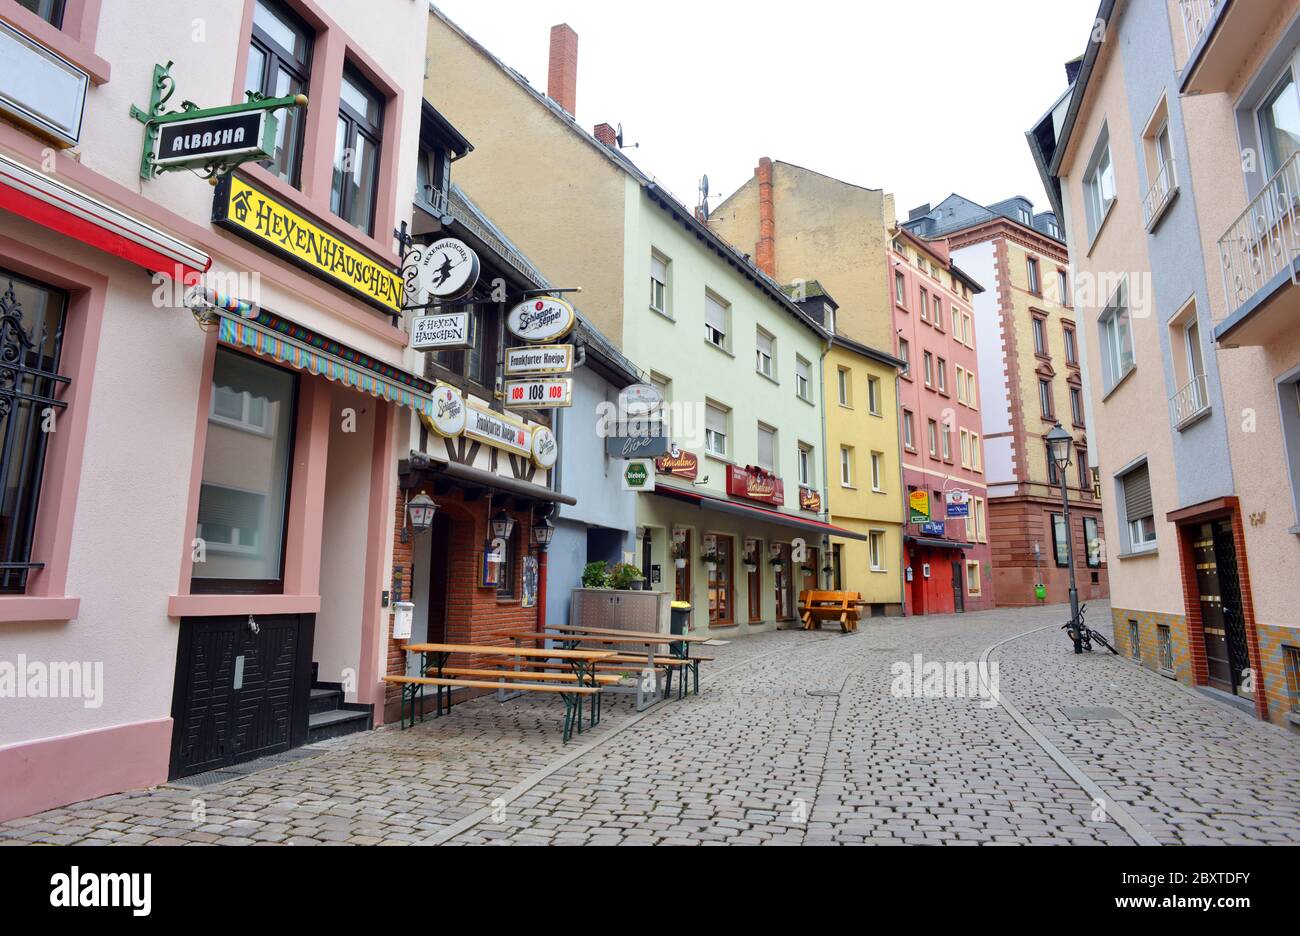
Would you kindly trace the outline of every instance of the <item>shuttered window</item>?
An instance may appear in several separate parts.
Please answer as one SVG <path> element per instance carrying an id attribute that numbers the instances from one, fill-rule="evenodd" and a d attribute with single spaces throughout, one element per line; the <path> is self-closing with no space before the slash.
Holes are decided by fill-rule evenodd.
<path id="1" fill-rule="evenodd" d="M 711 343 L 721 348 L 726 348 L 727 340 L 727 311 L 725 306 L 711 296 L 706 296 L 706 339 Z"/>
<path id="2" fill-rule="evenodd" d="M 1153 507 L 1148 467 L 1145 463 L 1124 476 L 1122 481 L 1124 494 L 1126 519 L 1131 523 L 1140 519 L 1153 516 Z"/>

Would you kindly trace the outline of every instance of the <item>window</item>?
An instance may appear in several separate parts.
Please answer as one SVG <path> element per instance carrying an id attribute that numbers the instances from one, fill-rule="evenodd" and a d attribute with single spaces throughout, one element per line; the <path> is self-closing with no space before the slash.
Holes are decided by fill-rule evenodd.
<path id="1" fill-rule="evenodd" d="M 1285 670 L 1290 709 L 1291 713 L 1300 713 L 1300 648 L 1283 644 L 1282 648 L 1285 660 Z M 1168 668 L 1172 669 L 1172 651 L 1170 657 L 1170 664 Z"/>
<path id="2" fill-rule="evenodd" d="M 340 107 L 336 131 L 336 142 L 331 200 L 331 210 L 346 222 L 369 234 L 373 232 L 374 215 L 378 183 L 384 100 L 360 75 L 350 69 L 345 69 L 340 88 Z"/>
<path id="3" fill-rule="evenodd" d="M 1063 335 L 1066 359 L 1066 363 L 1070 365 L 1078 365 L 1076 338 L 1075 330 L 1071 327 L 1063 326 Z"/>
<path id="4" fill-rule="evenodd" d="M 931 457 L 938 458 L 938 425 L 935 420 L 931 419 L 927 421 L 928 441 L 928 450 Z"/>
<path id="5" fill-rule="evenodd" d="M 1086 216 L 1090 241 L 1095 237 L 1112 205 L 1116 196 L 1115 180 L 1107 131 L 1103 130 L 1102 137 L 1098 142 L 1095 154 L 1085 175 L 1084 182 Z"/>
<path id="6" fill-rule="evenodd" d="M 733 623 L 734 616 L 732 598 L 733 576 L 733 539 L 728 536 L 716 535 L 714 539 L 714 548 L 717 558 L 713 568 L 708 571 L 709 620 L 711 625 L 725 625 Z"/>
<path id="7" fill-rule="evenodd" d="M 982 472 L 982 458 L 979 433 L 970 432 L 971 446 L 971 470 L 978 472 Z"/>
<path id="8" fill-rule="evenodd" d="M 757 361 L 756 368 L 758 372 L 770 378 L 775 378 L 774 349 L 775 338 L 760 328 L 757 332 L 756 341 L 756 347 Z"/>
<path id="9" fill-rule="evenodd" d="M 723 458 L 727 457 L 727 428 L 728 414 L 726 410 L 711 403 L 706 403 L 706 451 L 710 454 Z"/>
<path id="10" fill-rule="evenodd" d="M 927 387 L 932 386 L 933 380 L 933 356 L 928 350 L 923 353 L 923 368 L 924 382 Z"/>
<path id="11" fill-rule="evenodd" d="M 1157 624 L 1158 653 L 1159 665 L 1162 670 L 1169 673 L 1173 673 L 1174 667 L 1173 650 L 1171 632 L 1169 625 L 1161 625 Z"/>
<path id="12" fill-rule="evenodd" d="M 841 483 L 843 487 L 853 487 L 853 452 L 852 448 L 845 446 L 841 446 L 840 455 Z"/>
<path id="13" fill-rule="evenodd" d="M 798 462 L 797 469 L 799 484 L 810 487 L 813 470 L 813 447 L 801 441 L 798 446 Z"/>
<path id="14" fill-rule="evenodd" d="M 928 321 L 929 309 L 929 295 L 928 290 L 924 287 L 920 287 L 919 315 L 922 321 Z"/>
<path id="15" fill-rule="evenodd" d="M 1099 319 L 1099 334 L 1102 353 L 1104 385 L 1107 393 L 1135 368 L 1135 357 L 1130 312 L 1127 302 L 1127 282 L 1122 282 Z"/>
<path id="16" fill-rule="evenodd" d="M 880 452 L 871 452 L 872 487 L 873 491 L 878 492 L 884 492 L 884 455 Z"/>
<path id="17" fill-rule="evenodd" d="M 1100 568 L 1102 561 L 1102 545 L 1100 537 L 1098 520 L 1094 517 L 1084 516 L 1083 521 L 1083 526 L 1086 554 L 1086 561 L 1089 568 Z"/>
<path id="18" fill-rule="evenodd" d="M 1130 551 L 1136 552 L 1154 549 L 1156 545 L 1155 513 L 1153 504 L 1148 465 L 1144 462 L 1120 477 L 1120 491 L 1123 503 L 1122 510 L 1128 527 Z"/>
<path id="19" fill-rule="evenodd" d="M 795 385 L 796 394 L 800 399 L 811 402 L 810 389 L 811 363 L 801 357 L 796 357 Z"/>
<path id="20" fill-rule="evenodd" d="M 1043 418 L 1049 420 L 1054 418 L 1054 411 L 1052 395 L 1052 389 L 1050 380 L 1043 378 L 1039 378 L 1038 382 L 1040 399 L 1040 411 Z"/>
<path id="21" fill-rule="evenodd" d="M 728 306 L 711 295 L 705 295 L 705 316 L 706 322 L 705 337 L 709 343 L 723 350 L 727 350 L 728 318 Z"/>
<path id="22" fill-rule="evenodd" d="M 433 365 L 443 369 L 451 374 L 470 380 L 485 388 L 490 387 L 495 379 L 495 354 L 488 354 L 487 349 L 496 347 L 495 328 L 496 316 L 491 312 L 481 310 L 489 309 L 490 294 L 480 290 L 474 294 L 474 304 L 462 308 L 469 313 L 469 348 L 434 351 L 430 355 L 429 376 L 436 379 L 442 376 L 435 371 Z"/>
<path id="23" fill-rule="evenodd" d="M 903 273 L 896 271 L 894 280 L 895 284 L 895 295 L 896 303 L 900 306 L 905 307 L 906 287 L 906 281 Z"/>
<path id="24" fill-rule="evenodd" d="M 981 585 L 980 566 L 978 561 L 966 561 L 966 569 L 967 591 L 969 595 L 978 596 L 981 594 Z"/>
<path id="25" fill-rule="evenodd" d="M 1070 395 L 1071 412 L 1073 424 L 1078 427 L 1084 427 L 1084 414 L 1081 390 L 1080 388 L 1071 386 L 1069 391 Z"/>
<path id="26" fill-rule="evenodd" d="M 972 496 L 971 501 L 972 539 L 981 542 L 987 542 L 987 534 L 985 514 L 985 502 L 983 498 Z"/>
<path id="27" fill-rule="evenodd" d="M 933 296 L 933 322 L 935 327 L 942 330 L 942 298 L 938 295 Z"/>
<path id="28" fill-rule="evenodd" d="M 650 309 L 665 315 L 670 315 L 668 304 L 668 260 L 657 254 L 652 254 L 650 264 Z"/>
<path id="29" fill-rule="evenodd" d="M 1046 321 L 1041 317 L 1035 315 L 1032 319 L 1032 325 L 1034 349 L 1036 355 L 1042 357 L 1048 357 L 1046 334 Z"/>
<path id="30" fill-rule="evenodd" d="M 1052 529 L 1053 554 L 1057 567 L 1064 567 L 1068 566 L 1068 552 L 1069 546 L 1067 530 L 1063 514 L 1050 513 Z"/>
<path id="31" fill-rule="evenodd" d="M 903 373 L 906 376 L 910 371 L 910 343 L 905 339 L 900 337 L 898 341 L 898 357 L 904 362 Z"/>
<path id="32" fill-rule="evenodd" d="M 1079 488 L 1086 491 L 1091 489 L 1091 485 L 1089 479 L 1089 473 L 1087 449 L 1076 447 L 1076 453 L 1075 462 L 1077 470 Z"/>
<path id="33" fill-rule="evenodd" d="M 885 533 L 881 531 L 869 531 L 869 555 L 870 567 L 872 571 L 885 571 Z"/>
<path id="34" fill-rule="evenodd" d="M 973 336 L 972 319 L 971 315 L 967 313 L 963 313 L 962 318 L 962 343 L 968 347 L 973 347 Z"/>
<path id="35" fill-rule="evenodd" d="M 297 384 L 297 374 L 220 347 L 216 352 L 212 382 L 212 395 L 195 536 L 206 544 L 202 561 L 192 564 L 192 588 L 196 592 L 257 593 L 282 592 L 285 526 L 291 473 L 292 444 Z"/>
<path id="36" fill-rule="evenodd" d="M 841 406 L 852 407 L 852 401 L 851 386 L 852 382 L 851 371 L 843 367 L 837 368 L 838 394 L 838 401 Z"/>
<path id="37" fill-rule="evenodd" d="M 1049 485 L 1056 489 L 1060 484 L 1060 477 L 1056 461 L 1053 458 L 1049 447 L 1047 451 L 1046 461 L 1048 472 L 1048 479 Z"/>
<path id="38" fill-rule="evenodd" d="M 19 6 L 26 8 L 56 28 L 61 29 L 65 10 L 65 0 L 18 0 Z"/>
<path id="39" fill-rule="evenodd" d="M 970 434 L 968 429 L 959 429 L 960 464 L 965 468 L 970 468 Z"/>
<path id="40" fill-rule="evenodd" d="M 947 393 L 947 384 L 946 375 L 947 371 L 945 358 L 937 358 L 937 382 L 938 390 L 942 393 Z"/>
<path id="41" fill-rule="evenodd" d="M 66 294 L 0 270 L 6 287 L 0 292 L 0 317 L 4 325 L 4 358 L 0 386 L 0 436 L 4 441 L 0 465 L 4 496 L 0 500 L 0 560 L 0 592 L 24 593 L 30 572 L 43 566 L 32 562 L 33 531 L 36 521 L 48 440 L 47 419 L 56 418 L 66 404 L 54 401 L 65 395 L 69 380 L 59 375 L 67 302 Z"/>
<path id="42" fill-rule="evenodd" d="M 882 415 L 881 402 L 881 384 L 879 378 L 870 375 L 867 380 L 868 400 L 868 408 L 870 413 L 878 416 Z"/>
<path id="43" fill-rule="evenodd" d="M 961 324 L 960 313 L 956 306 L 953 306 L 951 310 L 951 320 L 952 324 L 951 331 L 955 339 L 960 342 Z"/>
<path id="44" fill-rule="evenodd" d="M 777 468 L 777 434 L 775 430 L 760 423 L 757 432 L 757 465 L 775 474 Z"/>
<path id="45" fill-rule="evenodd" d="M 1042 295 L 1042 287 L 1040 275 L 1039 260 L 1034 257 L 1027 257 L 1027 264 L 1028 288 L 1031 293 L 1040 296 Z"/>
<path id="46" fill-rule="evenodd" d="M 1293 515 L 1300 524 L 1300 372 L 1294 371 L 1276 383 L 1281 420 L 1284 460 L 1290 465 L 1289 472 Z"/>
<path id="47" fill-rule="evenodd" d="M 1067 307 L 1071 305 L 1071 298 L 1069 286 L 1069 276 L 1068 271 L 1058 269 L 1057 273 L 1058 299 L 1060 304 Z"/>
<path id="48" fill-rule="evenodd" d="M 1140 630 L 1138 622 L 1131 618 L 1128 622 L 1130 651 L 1133 659 L 1140 661 L 1142 657 L 1141 653 Z"/>
<path id="49" fill-rule="evenodd" d="M 903 441 L 905 448 L 915 451 L 914 435 L 913 414 L 907 410 L 903 410 Z"/>
<path id="50" fill-rule="evenodd" d="M 1272 176 L 1300 147 L 1300 104 L 1293 70 L 1289 67 L 1279 79 L 1257 110 L 1259 129 L 1265 160 L 1265 175 Z"/>
<path id="51" fill-rule="evenodd" d="M 966 371 L 967 389 L 967 404 L 972 408 L 978 408 L 976 379 L 974 371 Z"/>
<path id="52" fill-rule="evenodd" d="M 942 458 L 946 461 L 951 461 L 951 428 L 949 424 L 945 422 L 942 427 L 941 435 L 942 451 Z"/>
<path id="53" fill-rule="evenodd" d="M 309 85 L 313 34 L 309 27 L 289 10 L 268 0 L 257 0 L 254 10 L 251 40 L 245 79 L 245 90 L 274 98 L 306 93 Z M 299 187 L 305 125 L 305 108 L 286 108 L 276 112 L 278 122 L 273 159 L 261 165 L 294 187 Z"/>
<path id="54" fill-rule="evenodd" d="M 501 601 L 510 601 L 516 597 L 516 569 L 518 549 L 517 540 L 521 533 L 522 526 L 517 521 L 509 536 L 505 537 L 496 589 L 496 600 Z"/>

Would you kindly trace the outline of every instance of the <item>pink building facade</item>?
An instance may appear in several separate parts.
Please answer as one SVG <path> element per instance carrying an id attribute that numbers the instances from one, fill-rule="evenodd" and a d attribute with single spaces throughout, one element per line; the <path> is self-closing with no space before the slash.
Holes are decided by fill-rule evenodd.
<path id="1" fill-rule="evenodd" d="M 953 264 L 943 244 L 923 241 L 898 227 L 889 245 L 887 270 L 895 335 L 895 353 L 909 365 L 899 378 L 899 418 L 905 498 L 904 557 L 904 595 L 908 615 L 937 614 L 988 609 L 995 606 L 988 531 L 987 500 L 972 296 L 984 288 Z"/>

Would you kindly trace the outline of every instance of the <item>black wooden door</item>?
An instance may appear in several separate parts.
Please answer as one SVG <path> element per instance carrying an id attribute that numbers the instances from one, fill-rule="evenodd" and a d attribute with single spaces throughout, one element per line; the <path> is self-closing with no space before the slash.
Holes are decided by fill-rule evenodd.
<path id="1" fill-rule="evenodd" d="M 952 575 L 952 584 L 954 599 L 954 609 L 955 613 L 964 613 L 964 597 L 965 593 L 964 580 L 964 570 L 962 561 L 955 561 L 951 563 Z"/>
<path id="2" fill-rule="evenodd" d="M 1226 642 L 1227 659 L 1231 680 L 1232 691 L 1237 692 L 1243 683 L 1245 671 L 1250 665 L 1237 559 L 1231 524 L 1229 520 L 1219 520 L 1213 524 L 1213 550 L 1219 585 L 1220 603 Z"/>
<path id="3" fill-rule="evenodd" d="M 182 620 L 173 703 L 173 739 L 170 775 L 174 779 L 286 750 L 305 741 L 313 621 L 296 616 L 237 617 Z"/>
<path id="4" fill-rule="evenodd" d="M 1230 523 L 1226 521 L 1199 524 L 1191 531 L 1204 643 L 1210 685 L 1227 692 L 1236 692 L 1242 682 L 1244 671 L 1249 666 L 1235 550 Z"/>

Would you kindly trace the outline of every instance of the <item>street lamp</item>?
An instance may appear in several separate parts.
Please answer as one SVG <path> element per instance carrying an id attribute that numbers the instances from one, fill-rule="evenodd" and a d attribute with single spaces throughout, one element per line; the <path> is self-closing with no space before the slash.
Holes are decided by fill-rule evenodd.
<path id="1" fill-rule="evenodd" d="M 552 542 L 555 530 L 554 526 L 549 519 L 541 516 L 537 521 L 533 528 L 533 536 L 537 545 L 544 551 Z"/>
<path id="2" fill-rule="evenodd" d="M 1082 631 L 1079 620 L 1079 612 L 1069 508 L 1066 470 L 1070 466 L 1073 440 L 1070 434 L 1057 422 L 1045 438 L 1049 456 L 1057 467 L 1063 506 L 1063 517 L 1069 574 L 1069 594 L 1071 609 L 1071 627 L 1076 655 L 1082 653 Z"/>
<path id="3" fill-rule="evenodd" d="M 502 509 L 492 519 L 491 523 L 494 536 L 501 539 L 508 539 L 513 531 L 515 523 L 514 519 Z"/>
<path id="4" fill-rule="evenodd" d="M 427 494 L 421 493 L 408 500 L 407 507 L 408 526 L 402 530 L 402 542 L 409 542 L 412 533 L 419 534 L 427 531 L 431 528 L 434 516 L 437 510 L 437 505 Z"/>

